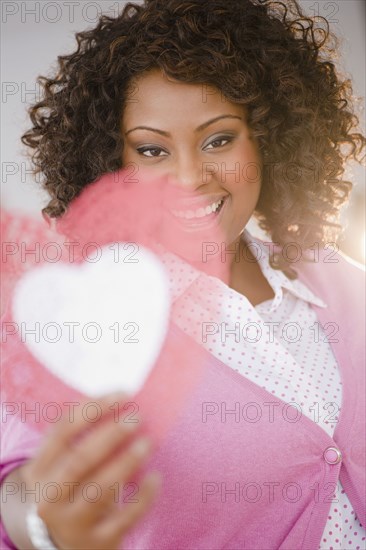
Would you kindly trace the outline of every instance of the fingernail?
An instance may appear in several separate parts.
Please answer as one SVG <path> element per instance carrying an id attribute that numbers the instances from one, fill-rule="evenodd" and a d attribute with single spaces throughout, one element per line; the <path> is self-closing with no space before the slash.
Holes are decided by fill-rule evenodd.
<path id="1" fill-rule="evenodd" d="M 118 391 L 110 394 L 108 395 L 114 396 L 116 398 L 123 399 L 130 398 L 132 394 L 129 393 L 124 391 Z"/>
<path id="2" fill-rule="evenodd" d="M 130 448 L 133 453 L 139 456 L 143 456 L 148 453 L 151 447 L 151 441 L 148 437 L 143 437 L 138 439 L 132 443 Z"/>
<path id="3" fill-rule="evenodd" d="M 130 432 L 135 431 L 140 425 L 140 419 L 130 420 L 129 421 L 123 420 L 121 423 L 123 430 Z"/>
<path id="4" fill-rule="evenodd" d="M 107 404 L 110 404 L 116 402 L 120 402 L 128 400 L 131 396 L 128 394 L 124 392 L 116 392 L 109 394 L 101 398 L 101 400 Z"/>

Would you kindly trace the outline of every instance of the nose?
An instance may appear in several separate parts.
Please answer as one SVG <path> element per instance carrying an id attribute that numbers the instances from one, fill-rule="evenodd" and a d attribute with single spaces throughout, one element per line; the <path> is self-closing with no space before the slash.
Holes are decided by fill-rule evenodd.
<path id="1" fill-rule="evenodd" d="M 183 191 L 194 192 L 202 186 L 209 182 L 210 178 L 203 172 L 203 163 L 199 156 L 192 153 L 188 154 L 180 155 L 172 167 L 169 176 L 169 183 Z"/>

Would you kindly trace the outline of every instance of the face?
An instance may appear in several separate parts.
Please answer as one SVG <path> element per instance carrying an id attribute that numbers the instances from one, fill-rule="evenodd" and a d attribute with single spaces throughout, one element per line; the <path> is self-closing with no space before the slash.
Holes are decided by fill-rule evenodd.
<path id="1" fill-rule="evenodd" d="M 123 166 L 132 162 L 138 170 L 139 177 L 147 176 L 168 183 L 167 187 L 175 191 L 171 202 L 167 201 L 167 219 L 181 230 L 191 234 L 198 243 L 204 231 L 218 227 L 228 248 L 239 239 L 240 235 L 255 209 L 260 194 L 260 157 L 257 146 L 247 125 L 244 107 L 226 100 L 219 90 L 205 85 L 185 83 L 169 79 L 158 70 L 153 70 L 140 76 L 133 87 L 133 97 L 126 104 L 121 125 L 124 147 L 122 159 Z"/>

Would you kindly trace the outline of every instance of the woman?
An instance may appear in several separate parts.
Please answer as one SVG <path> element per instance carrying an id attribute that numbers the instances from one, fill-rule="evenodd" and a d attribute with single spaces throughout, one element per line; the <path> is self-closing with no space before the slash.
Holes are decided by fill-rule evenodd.
<path id="1" fill-rule="evenodd" d="M 30 499 L 19 508 L 20 494 L 8 498 L 3 510 L 7 546 L 19 548 L 39 547 L 78 548 L 298 548 L 361 548 L 365 545 L 363 442 L 362 300 L 363 278 L 361 270 L 325 244 L 336 239 L 338 210 L 348 197 L 352 184 L 342 179 L 346 159 L 359 157 L 366 139 L 357 131 L 350 84 L 337 75 L 328 47 L 329 32 L 302 14 L 296 2 L 278 3 L 244 0 L 147 0 L 141 5 L 128 4 L 118 19 L 103 17 L 96 28 L 78 35 L 78 51 L 60 58 L 56 79 L 44 79 L 45 99 L 30 111 L 33 128 L 23 136 L 24 143 L 34 149 L 35 171 L 42 171 L 51 200 L 43 213 L 59 219 L 79 191 L 102 174 L 131 164 L 141 173 L 163 179 L 182 190 L 188 199 L 170 209 L 171 223 L 196 234 L 214 219 L 224 233 L 223 261 L 230 262 L 230 285 L 199 272 L 189 263 L 190 257 L 176 259 L 171 274 L 173 284 L 181 277 L 174 305 L 174 321 L 190 340 L 206 348 L 210 374 L 194 394 L 178 425 L 150 462 L 163 476 L 158 497 L 156 480 L 145 478 L 137 505 L 118 511 L 110 494 L 92 507 L 78 492 L 73 503 L 66 497 L 54 504 L 41 500 L 32 521 L 42 518 L 43 540 L 25 523 Z M 116 429 L 108 422 L 92 433 L 72 452 L 67 444 L 86 427 L 80 414 L 75 424 L 65 423 L 46 438 L 41 450 L 31 442 L 4 464 L 3 479 L 29 487 L 52 480 L 71 483 L 92 479 L 107 488 L 116 479 L 128 480 L 150 455 L 146 445 L 125 453 L 112 463 L 104 462 L 116 444 Z M 274 255 L 265 243 L 251 236 L 246 226 L 253 215 L 281 250 Z M 118 441 L 138 440 L 123 430 Z M 301 261 L 310 249 L 315 263 Z M 217 298 L 218 309 L 210 306 L 210 294 Z M 288 406 L 296 403 L 300 418 Z"/>

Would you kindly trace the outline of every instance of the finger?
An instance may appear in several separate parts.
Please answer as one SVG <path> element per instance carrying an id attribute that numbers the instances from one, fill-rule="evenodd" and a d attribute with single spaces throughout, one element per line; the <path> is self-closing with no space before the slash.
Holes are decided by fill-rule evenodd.
<path id="1" fill-rule="evenodd" d="M 115 512 L 122 512 L 117 507 L 122 501 L 126 503 L 125 508 L 137 503 L 144 497 L 143 484 L 139 484 L 137 493 L 124 495 L 123 491 L 126 487 L 124 482 L 130 480 L 132 472 L 136 471 L 147 456 L 152 446 L 152 442 L 147 437 L 141 437 L 131 443 L 129 451 L 124 453 L 124 475 L 121 475 L 121 464 L 117 470 L 117 461 L 115 465 L 115 469 L 112 474 L 108 466 L 107 471 L 110 475 L 103 480 L 99 478 L 94 479 L 80 485 L 77 493 L 67 505 L 62 511 L 62 522 L 68 526 L 69 530 L 76 532 L 81 529 L 90 531 L 93 527 Z M 50 523 L 55 522 L 53 527 L 56 531 L 60 518 L 60 507 L 57 511 L 48 509 L 47 518 Z M 139 499 L 136 503 L 124 499 L 129 498 Z M 91 490 L 86 491 L 86 487 L 91 487 Z M 123 480 L 117 483 L 116 480 Z"/>
<path id="2" fill-rule="evenodd" d="M 120 496 L 120 488 L 130 481 L 134 473 L 140 468 L 151 453 L 152 443 L 150 439 L 145 436 L 133 440 L 123 453 L 118 455 L 112 460 L 105 464 L 105 467 L 94 477 L 87 480 L 88 484 L 94 483 L 100 490 L 100 495 L 96 501 L 85 503 L 79 495 L 79 502 L 77 506 L 80 514 L 88 515 L 89 518 L 100 516 L 103 511 L 118 503 Z M 84 488 L 81 486 L 81 494 Z M 78 512 L 75 507 L 75 514 Z"/>
<path id="3" fill-rule="evenodd" d="M 138 494 L 138 502 L 126 504 L 122 509 L 118 509 L 110 514 L 100 525 L 95 528 L 95 535 L 98 539 L 103 540 L 109 538 L 120 543 L 123 537 L 136 523 L 140 519 L 145 515 L 158 495 L 161 485 L 161 476 L 159 472 L 153 472 L 144 477 L 140 485 L 140 490 Z"/>
<path id="4" fill-rule="evenodd" d="M 72 413 L 64 414 L 58 425 L 47 435 L 40 448 L 37 456 L 37 460 L 34 464 L 38 471 L 42 473 L 47 470 L 62 457 L 64 453 L 72 443 L 75 437 L 83 432 L 86 428 L 90 428 L 90 423 L 85 419 L 84 409 L 85 405 L 91 402 L 91 398 L 84 398 L 79 405 L 72 409 Z M 130 397 L 124 393 L 117 393 L 111 394 L 103 398 L 96 401 L 101 408 L 101 413 L 102 417 L 106 417 L 112 410 L 111 406 L 116 402 L 126 402 Z"/>
<path id="5" fill-rule="evenodd" d="M 131 423 L 115 422 L 112 416 L 106 422 L 101 422 L 75 445 L 69 447 L 62 460 L 57 463 L 57 467 L 54 468 L 54 476 L 61 480 L 66 479 L 70 481 L 82 481 L 91 476 L 96 477 L 98 470 L 112 455 L 112 453 L 117 451 L 121 446 L 129 443 L 133 434 L 139 427 L 139 422 Z M 118 453 L 117 460 L 120 459 L 120 453 Z"/>

